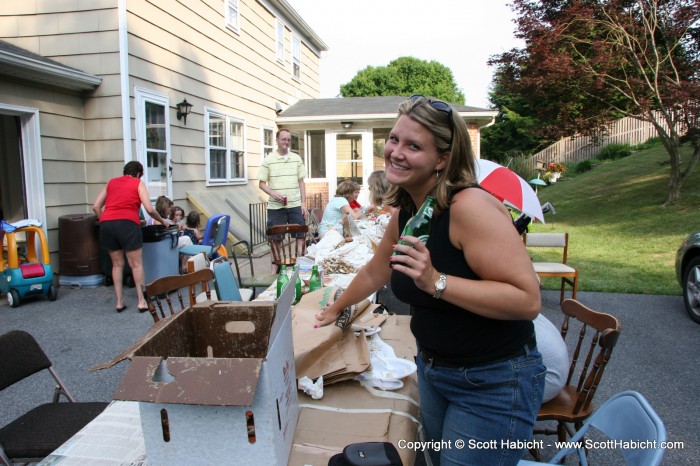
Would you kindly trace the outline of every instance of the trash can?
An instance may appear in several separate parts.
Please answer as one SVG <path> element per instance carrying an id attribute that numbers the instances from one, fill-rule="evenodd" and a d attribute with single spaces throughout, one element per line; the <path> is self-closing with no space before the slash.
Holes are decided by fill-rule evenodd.
<path id="1" fill-rule="evenodd" d="M 179 275 L 179 262 L 178 231 L 177 227 L 166 228 L 161 225 L 150 225 L 142 228 L 143 242 L 143 249 L 142 258 L 144 273 L 144 284 L 148 284 L 158 278 L 171 275 Z"/>
<path id="2" fill-rule="evenodd" d="M 59 284 L 63 286 L 92 288 L 102 285 L 103 279 L 100 257 L 100 249 L 98 237 L 97 218 L 94 214 L 71 214 L 59 216 Z"/>

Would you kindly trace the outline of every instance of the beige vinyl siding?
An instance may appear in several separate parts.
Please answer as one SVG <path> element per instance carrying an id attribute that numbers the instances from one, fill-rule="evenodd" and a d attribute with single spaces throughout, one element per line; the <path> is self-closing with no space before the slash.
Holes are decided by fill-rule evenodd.
<path id="1" fill-rule="evenodd" d="M 204 108 L 209 107 L 245 121 L 247 176 L 254 181 L 262 158 L 261 126 L 276 121 L 275 105 L 278 101 L 285 108 L 300 99 L 319 97 L 319 56 L 310 49 L 301 34 L 302 78 L 300 83 L 291 78 L 291 37 L 293 32 L 287 17 L 280 18 L 285 25 L 284 62 L 276 60 L 276 17 L 265 5 L 265 0 L 240 0 L 240 30 L 237 34 L 225 26 L 224 0 L 126 0 L 128 64 L 128 89 L 130 101 L 131 153 L 137 157 L 136 137 L 135 87 L 168 96 L 173 177 L 173 200 L 188 210 L 187 191 L 210 189 L 235 190 L 236 186 L 206 187 Z M 0 39 L 56 61 L 102 78 L 102 83 L 93 91 L 79 95 L 60 90 L 23 85 L 0 79 L 0 99 L 3 103 L 39 109 L 49 242 L 53 260 L 57 261 L 58 217 L 65 214 L 90 212 L 92 202 L 107 180 L 120 174 L 124 164 L 118 0 L 0 0 Z M 186 124 L 176 119 L 176 105 L 184 98 L 194 105 Z"/>
<path id="2" fill-rule="evenodd" d="M 207 178 L 205 145 L 204 106 L 245 120 L 246 129 L 246 159 L 249 179 L 255 173 L 262 159 L 261 125 L 274 121 L 276 101 L 284 105 L 299 99 L 318 96 L 318 57 L 309 50 L 302 41 L 302 72 L 315 74 L 304 76 L 301 85 L 291 79 L 290 68 L 291 46 L 289 28 L 285 32 L 285 63 L 278 62 L 276 52 L 276 17 L 256 1 L 240 1 L 240 32 L 236 33 L 225 27 L 223 0 L 181 3 L 172 1 L 128 3 L 130 90 L 137 86 L 169 95 L 171 110 L 171 152 L 173 163 L 173 196 L 175 201 L 186 198 L 186 191 L 204 189 Z M 175 104 L 185 98 L 194 105 L 186 126 L 175 118 Z M 233 189 L 228 185 L 209 189 Z"/>

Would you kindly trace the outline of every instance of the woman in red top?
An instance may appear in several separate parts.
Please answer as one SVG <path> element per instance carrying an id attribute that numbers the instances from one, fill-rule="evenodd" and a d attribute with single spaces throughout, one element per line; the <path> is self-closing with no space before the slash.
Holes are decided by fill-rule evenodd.
<path id="1" fill-rule="evenodd" d="M 140 180 L 144 172 L 142 164 L 136 161 L 127 162 L 123 170 L 123 176 L 111 179 L 98 195 L 93 205 L 93 210 L 100 222 L 100 242 L 109 252 L 112 263 L 112 276 L 116 300 L 116 310 L 121 313 L 126 307 L 122 292 L 123 288 L 124 252 L 132 272 L 138 297 L 138 308 L 141 313 L 149 309 L 143 293 L 144 273 L 142 262 L 142 239 L 139 209 L 142 204 L 149 215 L 165 226 L 170 225 L 171 221 L 163 218 L 152 206 L 146 185 Z"/>

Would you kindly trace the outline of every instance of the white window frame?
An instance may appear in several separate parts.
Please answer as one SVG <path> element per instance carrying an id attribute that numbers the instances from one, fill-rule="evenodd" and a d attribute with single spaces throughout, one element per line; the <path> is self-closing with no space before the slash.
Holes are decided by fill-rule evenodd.
<path id="1" fill-rule="evenodd" d="M 265 150 L 269 149 L 271 154 L 276 149 L 275 132 L 274 126 L 270 125 L 262 125 L 261 130 L 261 162 L 267 155 Z M 265 142 L 265 132 L 270 130 L 271 136 L 271 144 L 267 145 Z"/>
<path id="2" fill-rule="evenodd" d="M 208 186 L 234 185 L 247 184 L 247 179 L 248 164 L 247 161 L 248 156 L 247 145 L 247 126 L 245 118 L 235 116 L 214 108 L 206 107 L 204 109 L 205 129 L 204 134 L 205 140 L 206 182 Z M 210 145 L 210 118 L 213 116 L 224 119 L 225 135 L 225 146 L 219 146 L 225 149 L 226 153 L 225 162 L 226 170 L 226 174 L 224 178 L 211 178 L 211 150 L 213 146 Z M 242 124 L 242 141 L 243 145 L 242 150 L 243 154 L 242 167 L 242 176 L 238 177 L 233 177 L 231 171 L 231 164 L 232 150 L 238 150 L 231 146 L 230 134 L 229 130 L 230 126 L 233 122 Z"/>
<path id="3" fill-rule="evenodd" d="M 283 63 L 284 61 L 284 37 L 285 27 L 284 23 L 280 20 L 276 18 L 276 57 L 278 62 Z"/>
<path id="4" fill-rule="evenodd" d="M 239 0 L 224 0 L 224 13 L 225 23 L 226 27 L 230 29 L 236 33 L 240 33 L 240 4 Z"/>
<path id="5" fill-rule="evenodd" d="M 291 71 L 291 77 L 295 80 L 301 82 L 301 78 L 302 74 L 301 67 L 302 64 L 301 59 L 301 53 L 302 43 L 300 37 L 293 33 L 292 38 L 292 48 Z M 295 73 L 295 66 L 297 67 L 297 71 Z"/>

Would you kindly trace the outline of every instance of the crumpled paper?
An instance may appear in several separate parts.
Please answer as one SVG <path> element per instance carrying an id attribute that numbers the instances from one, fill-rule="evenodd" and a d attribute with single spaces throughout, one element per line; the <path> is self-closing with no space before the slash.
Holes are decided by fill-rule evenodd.
<path id="1" fill-rule="evenodd" d="M 323 388 L 323 376 L 319 376 L 316 382 L 314 382 L 308 377 L 304 376 L 298 380 L 298 389 L 303 391 L 306 394 L 317 400 L 322 398 L 324 393 Z"/>

